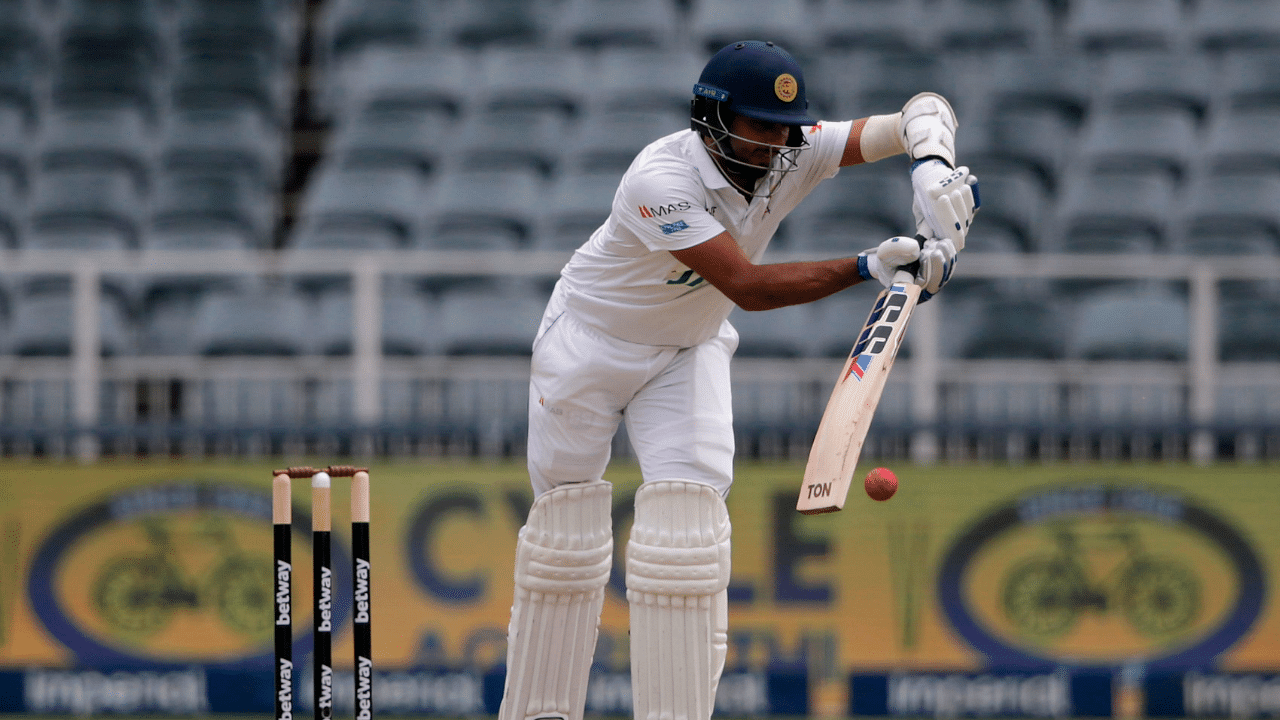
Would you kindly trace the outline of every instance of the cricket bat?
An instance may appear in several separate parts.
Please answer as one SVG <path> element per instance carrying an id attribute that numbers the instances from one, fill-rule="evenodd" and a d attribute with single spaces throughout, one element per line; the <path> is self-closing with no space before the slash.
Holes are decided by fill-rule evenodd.
<path id="1" fill-rule="evenodd" d="M 892 286 L 879 294 L 868 318 L 835 384 L 812 445 L 796 509 L 803 514 L 818 514 L 838 511 L 844 506 L 863 444 L 921 290 L 910 272 L 900 270 L 895 274 Z"/>

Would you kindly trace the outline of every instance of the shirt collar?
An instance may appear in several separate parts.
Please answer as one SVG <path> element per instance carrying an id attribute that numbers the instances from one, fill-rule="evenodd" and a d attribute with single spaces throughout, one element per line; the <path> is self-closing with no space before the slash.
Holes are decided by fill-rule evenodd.
<path id="1" fill-rule="evenodd" d="M 700 173 L 704 186 L 712 190 L 730 187 L 729 181 L 719 169 L 702 139 L 701 135 L 695 131 L 692 135 L 691 143 L 693 144 L 692 154 L 694 164 Z"/>

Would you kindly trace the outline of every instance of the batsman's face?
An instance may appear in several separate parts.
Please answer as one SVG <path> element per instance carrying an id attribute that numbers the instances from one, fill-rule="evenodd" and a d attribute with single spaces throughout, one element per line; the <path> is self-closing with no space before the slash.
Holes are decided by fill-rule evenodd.
<path id="1" fill-rule="evenodd" d="M 730 138 L 731 147 L 738 158 L 752 165 L 769 167 L 777 150 L 775 146 L 785 146 L 790 130 L 789 126 L 737 115 L 730 125 L 729 132 L 734 136 Z"/>

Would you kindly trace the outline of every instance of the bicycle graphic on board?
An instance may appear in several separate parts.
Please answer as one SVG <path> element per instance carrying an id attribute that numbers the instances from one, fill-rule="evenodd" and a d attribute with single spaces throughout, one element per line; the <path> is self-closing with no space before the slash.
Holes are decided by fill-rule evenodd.
<path id="1" fill-rule="evenodd" d="M 194 578 L 185 570 L 168 521 L 153 517 L 138 521 L 147 539 L 147 550 L 119 555 L 105 562 L 92 587 L 93 605 L 104 621 L 114 629 L 134 635 L 151 635 L 166 627 L 177 610 L 196 611 L 211 607 L 225 626 L 236 632 L 251 636 L 266 635 L 272 627 L 273 589 L 273 563 L 267 554 L 245 552 L 239 548 L 225 519 L 213 515 L 202 519 L 196 532 L 196 539 L 212 543 L 218 557 L 205 578 Z"/>
<path id="2" fill-rule="evenodd" d="M 1001 597 L 1003 611 L 1016 628 L 1026 635 L 1044 638 L 1061 636 L 1070 630 L 1085 613 L 1120 612 L 1129 624 L 1142 635 L 1153 638 L 1166 637 L 1188 628 L 1198 617 L 1201 605 L 1201 580 L 1187 564 L 1171 556 L 1154 554 L 1145 549 L 1137 531 L 1127 525 L 1098 535 L 1088 535 L 1089 550 L 1083 546 L 1087 538 L 1069 523 L 1061 523 L 1049 528 L 1055 546 L 1054 551 L 1027 558 L 1013 567 L 1004 579 Z M 1095 549 L 1120 551 L 1122 558 L 1113 570 L 1099 574 L 1089 561 L 1089 556 Z"/>

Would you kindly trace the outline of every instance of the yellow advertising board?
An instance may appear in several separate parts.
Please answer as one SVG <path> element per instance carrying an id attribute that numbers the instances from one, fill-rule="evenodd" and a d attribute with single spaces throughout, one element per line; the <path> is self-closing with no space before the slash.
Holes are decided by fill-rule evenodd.
<path id="1" fill-rule="evenodd" d="M 1275 468 L 1260 466 L 1083 465 L 897 467 L 901 490 L 886 503 L 855 495 L 842 513 L 804 517 L 793 510 L 802 468 L 794 464 L 742 465 L 728 502 L 734 525 L 729 667 L 807 666 L 818 708 L 843 704 L 843 678 L 857 670 L 1057 666 L 1213 667 L 1225 671 L 1280 667 L 1280 619 L 1271 582 L 1280 574 L 1280 490 Z M 3 547 L 0 553 L 0 666 L 197 665 L 252 668 L 270 661 L 271 641 L 270 465 L 121 462 L 93 465 L 9 463 L 0 476 Z M 426 665 L 487 669 L 504 658 L 515 538 L 532 498 L 520 464 L 391 462 L 372 468 L 373 636 L 379 667 Z M 638 470 L 621 464 L 608 473 L 615 486 L 616 559 L 602 621 L 598 661 L 625 668 L 628 650 L 622 562 Z M 345 480 L 334 484 L 334 563 L 339 572 L 334 658 L 350 663 L 350 555 Z M 307 483 L 295 483 L 294 599 L 296 636 L 305 653 L 311 591 Z"/>

